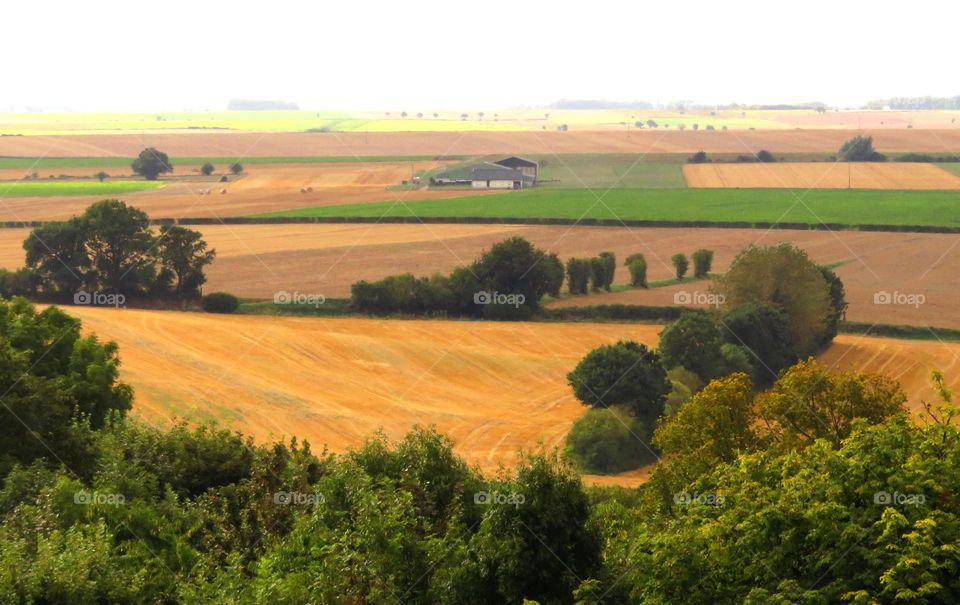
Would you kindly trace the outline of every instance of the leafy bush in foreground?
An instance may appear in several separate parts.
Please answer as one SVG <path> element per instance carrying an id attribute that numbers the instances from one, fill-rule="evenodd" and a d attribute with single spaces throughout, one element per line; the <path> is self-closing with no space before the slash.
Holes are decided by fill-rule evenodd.
<path id="1" fill-rule="evenodd" d="M 223 292 L 215 292 L 210 294 L 203 296 L 201 303 L 203 310 L 207 312 L 214 313 L 230 314 L 235 312 L 239 306 L 239 299 L 235 296 L 231 294 Z"/>

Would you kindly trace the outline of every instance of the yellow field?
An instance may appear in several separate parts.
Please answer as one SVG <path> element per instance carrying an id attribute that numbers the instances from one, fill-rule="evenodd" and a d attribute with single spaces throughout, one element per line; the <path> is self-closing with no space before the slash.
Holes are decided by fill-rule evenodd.
<path id="1" fill-rule="evenodd" d="M 817 162 L 813 163 L 780 163 L 766 164 L 760 163 L 688 164 L 683 166 L 683 171 L 689 187 L 702 188 L 785 188 L 808 189 L 844 189 L 931 190 L 960 189 L 960 176 L 947 171 L 933 164 L 913 163 L 859 163 Z"/>
<path id="2" fill-rule="evenodd" d="M 454 438 L 458 452 L 487 473 L 513 461 L 519 448 L 559 445 L 584 406 L 575 401 L 564 377 L 591 348 L 625 338 L 655 346 L 660 326 L 629 324 L 522 324 L 493 322 L 283 318 L 69 307 L 68 311 L 82 319 L 86 330 L 119 342 L 123 379 L 136 388 L 135 415 L 151 423 L 168 423 L 174 415 L 193 421 L 213 419 L 262 440 L 299 436 L 318 448 L 325 444 L 335 451 L 344 451 L 380 428 L 393 439 L 401 436 L 415 424 L 434 425 Z M 901 380 L 914 406 L 931 395 L 927 379 L 930 369 L 940 368 L 957 378 L 960 345 L 840 336 L 823 361 L 841 368 L 884 372 Z M 600 482 L 638 483 L 644 474 L 638 471 L 616 479 L 591 479 Z"/>

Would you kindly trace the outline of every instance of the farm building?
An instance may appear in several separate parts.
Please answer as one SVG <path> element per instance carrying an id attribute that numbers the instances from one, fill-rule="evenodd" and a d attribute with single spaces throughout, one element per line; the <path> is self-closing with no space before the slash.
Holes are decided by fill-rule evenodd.
<path id="1" fill-rule="evenodd" d="M 495 164 L 509 168 L 520 170 L 524 175 L 530 177 L 535 183 L 538 178 L 538 170 L 539 166 L 537 162 L 516 156 L 512 156 L 495 162 Z"/>
<path id="2" fill-rule="evenodd" d="M 473 169 L 471 173 L 471 184 L 473 188 L 502 189 L 517 189 L 532 186 L 534 181 L 533 177 L 525 175 L 521 169 L 507 167 L 489 163 Z"/>
<path id="3" fill-rule="evenodd" d="M 474 188 L 495 189 L 519 189 L 533 186 L 537 182 L 539 166 L 537 162 L 514 156 L 510 156 L 495 162 L 485 162 L 481 164 L 469 164 L 456 167 L 441 173 L 431 178 L 431 185 L 469 185 Z"/>

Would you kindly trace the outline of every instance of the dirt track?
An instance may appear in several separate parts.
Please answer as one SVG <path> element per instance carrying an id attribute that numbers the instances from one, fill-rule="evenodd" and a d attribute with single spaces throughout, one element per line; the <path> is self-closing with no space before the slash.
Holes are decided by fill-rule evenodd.
<path id="1" fill-rule="evenodd" d="M 759 163 L 729 164 L 725 163 L 689 164 L 683 166 L 683 173 L 689 187 L 700 188 L 772 188 L 827 189 L 934 190 L 949 190 L 960 189 L 960 177 L 933 164 L 913 163 L 851 163 L 818 162 L 814 163 L 783 163 L 763 164 Z"/>
<path id="2" fill-rule="evenodd" d="M 237 157 L 310 155 L 350 157 L 376 155 L 470 155 L 536 153 L 691 153 L 701 150 L 717 153 L 754 153 L 764 148 L 774 153 L 799 152 L 836 153 L 842 143 L 857 134 L 874 135 L 876 147 L 884 153 L 913 151 L 940 154 L 960 153 L 960 128 L 908 129 L 904 127 L 857 130 L 820 128 L 790 130 L 684 131 L 663 129 L 626 132 L 578 130 L 569 131 L 489 132 L 287 133 L 169 133 L 0 137 L 0 156 L 57 157 L 119 156 L 132 158 L 146 146 L 156 147 L 173 156 L 188 157 Z"/>

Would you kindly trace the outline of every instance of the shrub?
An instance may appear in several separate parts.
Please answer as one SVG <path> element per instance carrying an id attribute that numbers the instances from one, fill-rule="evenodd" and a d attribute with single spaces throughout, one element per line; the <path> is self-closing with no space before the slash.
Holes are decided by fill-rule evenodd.
<path id="1" fill-rule="evenodd" d="M 224 292 L 216 292 L 203 296 L 201 303 L 203 310 L 210 313 L 217 313 L 230 314 L 235 312 L 239 306 L 239 299 L 234 295 Z"/>
<path id="2" fill-rule="evenodd" d="M 839 156 L 843 161 L 852 162 L 872 162 L 885 161 L 886 157 L 878 152 L 874 149 L 872 136 L 859 136 L 859 135 L 843 143 L 839 151 Z"/>
<path id="3" fill-rule="evenodd" d="M 681 281 L 687 273 L 689 266 L 689 262 L 686 256 L 680 252 L 671 257 L 671 261 L 675 269 L 675 273 L 677 281 Z"/>
<path id="4" fill-rule="evenodd" d="M 713 251 L 705 249 L 699 249 L 693 253 L 694 273 L 695 277 L 700 278 L 706 277 L 710 273 L 714 254 Z"/>
<path id="5" fill-rule="evenodd" d="M 240 162 L 236 162 L 231 164 L 229 168 L 232 173 L 236 175 L 241 174 L 244 170 L 243 166 Z"/>
<path id="6" fill-rule="evenodd" d="M 655 457 L 649 446 L 650 432 L 636 417 L 630 410 L 621 406 L 602 409 L 591 409 L 576 421 L 566 439 L 566 454 L 583 472 L 606 474 L 616 473 L 637 468 L 653 461 Z"/>
<path id="7" fill-rule="evenodd" d="M 631 286 L 638 288 L 647 288 L 647 262 L 642 254 L 637 253 L 630 256 L 626 259 L 625 264 L 630 272 Z"/>
<path id="8" fill-rule="evenodd" d="M 598 291 L 605 286 L 606 278 L 606 265 L 601 257 L 593 257 L 590 261 L 590 291 Z"/>
<path id="9" fill-rule="evenodd" d="M 697 152 L 691 156 L 687 159 L 687 163 L 694 164 L 708 163 L 711 161 L 708 157 L 706 152 L 701 150 Z"/>
<path id="10" fill-rule="evenodd" d="M 204 163 L 200 169 L 201 174 L 205 176 L 210 176 L 214 172 L 215 168 L 212 163 L 206 162 L 208 163 Z"/>
<path id="11" fill-rule="evenodd" d="M 756 155 L 757 161 L 765 163 L 773 163 L 777 161 L 773 154 L 766 150 L 760 150 Z"/>
<path id="12" fill-rule="evenodd" d="M 610 292 L 615 276 L 616 268 L 616 258 L 614 252 L 604 251 L 598 255 L 603 267 L 603 288 Z"/>
<path id="13" fill-rule="evenodd" d="M 566 267 L 568 287 L 570 293 L 574 295 L 582 295 L 587 294 L 592 271 L 590 259 L 578 258 L 572 258 L 567 261 Z"/>

